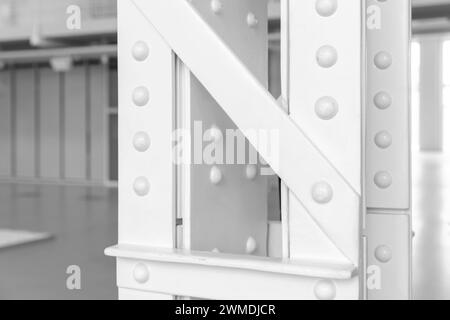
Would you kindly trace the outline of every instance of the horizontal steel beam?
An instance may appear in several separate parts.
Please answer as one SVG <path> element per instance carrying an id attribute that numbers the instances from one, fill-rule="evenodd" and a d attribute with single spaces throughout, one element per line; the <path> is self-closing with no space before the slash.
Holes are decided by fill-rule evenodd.
<path id="1" fill-rule="evenodd" d="M 414 7 L 412 11 L 412 19 L 415 20 L 433 19 L 446 17 L 444 18 L 450 18 L 450 4 L 440 4 L 438 5 L 424 6 Z"/>
<path id="2" fill-rule="evenodd" d="M 297 261 L 281 260 L 271 260 L 263 257 L 226 255 L 210 253 L 197 253 L 174 249 L 154 249 L 129 245 L 121 245 L 106 249 L 105 253 L 110 256 L 117 257 L 118 288 L 123 288 L 162 294 L 212 299 L 254 299 L 258 300 L 275 299 L 288 299 L 309 300 L 316 299 L 317 285 L 324 282 L 336 288 L 336 299 L 341 300 L 359 299 L 350 288 L 359 279 L 355 276 L 357 271 L 353 265 L 340 265 L 321 263 L 312 264 L 307 262 L 303 265 Z"/>
<path id="3" fill-rule="evenodd" d="M 77 47 L 66 47 L 62 48 L 40 49 L 18 50 L 4 51 L 0 51 L 0 62 L 6 62 L 23 63 L 47 61 L 52 58 L 61 57 L 84 58 L 98 58 L 105 55 L 111 57 L 117 57 L 117 45 L 112 44 L 110 45 L 87 46 Z"/>

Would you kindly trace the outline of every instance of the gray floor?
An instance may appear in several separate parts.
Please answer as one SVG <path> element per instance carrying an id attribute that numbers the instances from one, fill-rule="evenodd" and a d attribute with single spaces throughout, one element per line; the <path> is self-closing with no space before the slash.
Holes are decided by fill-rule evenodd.
<path id="1" fill-rule="evenodd" d="M 115 266 L 114 259 L 104 256 L 103 252 L 104 248 L 117 242 L 117 189 L 92 188 L 73 186 L 66 187 L 4 184 L 0 184 L 0 227 L 50 232 L 54 234 L 54 238 L 49 241 L 0 250 L 0 299 L 117 299 L 117 293 L 115 285 Z M 81 269 L 81 291 L 71 291 L 66 289 L 66 268 L 71 265 L 78 265 Z"/>
<path id="2" fill-rule="evenodd" d="M 104 248 L 116 242 L 117 218 L 117 190 L 104 188 L 69 187 L 0 184 L 0 227 L 52 232 L 55 236 L 53 240 L 0 251 L 0 299 L 117 299 L 114 260 L 103 255 Z M 414 156 L 414 180 L 413 184 L 414 210 L 414 228 L 416 235 L 414 242 L 414 291 L 416 299 L 450 299 L 450 156 L 435 154 L 423 154 Z M 70 265 L 80 265 L 82 274 L 82 291 L 70 291 L 66 289 L 66 268 Z"/>

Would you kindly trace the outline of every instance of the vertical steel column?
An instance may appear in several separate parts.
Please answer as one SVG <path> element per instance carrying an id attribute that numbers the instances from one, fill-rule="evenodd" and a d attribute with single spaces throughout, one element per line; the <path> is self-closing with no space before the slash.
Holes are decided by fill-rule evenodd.
<path id="1" fill-rule="evenodd" d="M 157 32 L 153 28 L 131 0 L 118 1 L 119 15 L 118 31 L 119 43 L 118 52 L 119 76 L 119 244 L 124 245 L 130 244 L 139 246 L 173 248 L 175 243 L 175 183 L 174 166 L 172 160 L 172 132 L 174 128 L 174 65 L 175 59 L 172 51 Z M 123 283 L 130 280 L 143 287 L 150 277 L 150 270 L 144 264 L 137 262 L 132 266 L 133 273 L 124 272 L 124 260 L 118 258 L 118 276 L 119 298 L 124 299 L 141 297 L 159 299 L 172 297 L 149 293 L 140 293 L 123 288 Z"/>
<path id="2" fill-rule="evenodd" d="M 411 264 L 410 165 L 410 35 L 411 4 L 409 0 L 384 1 L 376 0 L 367 0 L 367 100 L 366 111 L 367 115 L 366 130 L 366 190 L 368 213 L 366 221 L 367 259 L 367 295 L 369 299 L 407 299 L 411 297 Z"/>
<path id="3" fill-rule="evenodd" d="M 361 200 L 362 162 L 362 116 L 363 50 L 362 1 L 312 0 L 282 2 L 282 12 L 289 12 L 283 19 L 288 19 L 288 27 L 284 28 L 282 37 L 284 54 L 284 73 L 288 80 L 283 85 L 283 90 L 291 117 L 333 166 L 356 196 Z M 326 212 L 329 202 L 339 203 L 339 196 L 333 188 L 334 181 L 327 181 L 326 177 L 317 177 L 319 183 L 309 186 L 312 198 L 321 205 L 320 210 L 311 210 L 293 195 L 285 196 L 283 209 L 288 212 L 283 218 L 287 216 L 289 228 L 288 235 L 290 258 L 322 261 L 351 262 L 358 267 L 360 263 L 360 227 L 361 205 L 342 202 L 339 212 Z M 360 295 L 359 279 L 357 277 L 344 284 L 337 284 L 329 281 L 325 284 L 334 290 L 332 298 L 344 295 L 348 298 L 358 299 Z M 342 217 L 337 224 L 329 225 L 323 219 L 324 214 Z M 316 294 L 319 299 L 324 297 Z"/>

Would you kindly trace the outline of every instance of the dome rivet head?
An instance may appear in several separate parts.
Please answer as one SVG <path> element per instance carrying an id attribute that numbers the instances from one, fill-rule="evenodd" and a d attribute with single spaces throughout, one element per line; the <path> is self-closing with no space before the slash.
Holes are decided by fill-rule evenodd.
<path id="1" fill-rule="evenodd" d="M 258 166 L 253 164 L 251 164 L 246 166 L 246 178 L 249 180 L 254 180 L 256 177 L 258 173 Z"/>
<path id="2" fill-rule="evenodd" d="M 384 92 L 380 92 L 376 94 L 374 98 L 374 103 L 377 108 L 381 110 L 384 110 L 390 107 L 392 103 L 392 99 L 390 95 L 388 93 Z"/>
<path id="3" fill-rule="evenodd" d="M 386 131 L 382 131 L 378 133 L 377 133 L 375 137 L 375 143 L 378 147 L 382 149 L 386 149 L 390 147 L 392 143 L 392 138 L 390 134 Z"/>
<path id="4" fill-rule="evenodd" d="M 320 119 L 325 120 L 330 120 L 334 118 L 337 114 L 339 110 L 339 107 L 337 101 L 331 97 L 322 97 L 316 102 L 315 106 L 315 110 L 316 114 Z"/>
<path id="5" fill-rule="evenodd" d="M 147 58 L 149 54 L 149 50 L 148 46 L 145 42 L 141 41 L 139 41 L 135 43 L 132 49 L 132 54 L 135 60 L 141 62 L 147 59 Z"/>
<path id="6" fill-rule="evenodd" d="M 133 271 L 133 276 L 136 282 L 143 284 L 147 282 L 149 278 L 149 271 L 146 265 L 142 263 L 138 263 L 135 267 Z"/>
<path id="7" fill-rule="evenodd" d="M 147 133 L 143 132 L 140 132 L 136 133 L 133 139 L 133 144 L 135 149 L 140 152 L 144 152 L 147 151 L 150 146 L 150 139 Z"/>
<path id="8" fill-rule="evenodd" d="M 148 103 L 149 99 L 149 92 L 147 88 L 142 86 L 141 87 L 137 87 L 133 92 L 132 99 L 135 105 L 138 106 L 142 107 L 146 105 Z"/>
<path id="9" fill-rule="evenodd" d="M 382 52 L 377 53 L 374 60 L 375 64 L 376 67 L 382 70 L 384 70 L 390 67 L 392 63 L 392 58 L 390 54 L 386 52 L 382 51 Z"/>
<path id="10" fill-rule="evenodd" d="M 375 250 L 375 256 L 378 261 L 382 263 L 385 263 L 389 262 L 392 258 L 392 252 L 390 248 L 388 246 L 384 245 L 379 245 Z"/>
<path id="11" fill-rule="evenodd" d="M 338 7 L 337 0 L 317 0 L 316 3 L 316 10 L 319 15 L 323 17 L 329 17 L 333 15 L 337 10 Z"/>
<path id="12" fill-rule="evenodd" d="M 246 246 L 246 253 L 249 254 L 254 254 L 256 252 L 257 246 L 256 240 L 252 237 L 250 237 L 247 239 Z"/>
<path id="13" fill-rule="evenodd" d="M 247 19 L 247 25 L 251 28 L 255 28 L 258 24 L 258 20 L 255 15 L 256 14 L 250 13 L 248 13 L 247 17 L 246 21 Z"/>
<path id="14" fill-rule="evenodd" d="M 137 195 L 142 197 L 148 195 L 148 194 L 150 190 L 150 185 L 146 177 L 138 177 L 134 182 L 133 186 L 134 190 Z"/>
<path id="15" fill-rule="evenodd" d="M 320 47 L 316 55 L 317 62 L 321 67 L 326 68 L 330 68 L 336 64 L 338 59 L 338 54 L 335 48 L 331 46 L 327 45 Z"/>
<path id="16" fill-rule="evenodd" d="M 222 12 L 223 8 L 223 5 L 221 1 L 219 0 L 212 0 L 210 5 L 211 7 L 211 9 L 214 14 L 218 14 Z"/>
<path id="17" fill-rule="evenodd" d="M 217 185 L 221 182 L 223 177 L 222 174 L 221 170 L 216 166 L 215 166 L 211 168 L 210 173 L 210 181 L 213 185 Z"/>
<path id="18" fill-rule="evenodd" d="M 334 300 L 336 297 L 336 287 L 333 281 L 329 280 L 321 280 L 316 283 L 316 284 L 314 288 L 314 293 L 317 299 L 320 300 Z"/>
<path id="19" fill-rule="evenodd" d="M 386 189 L 390 187 L 392 183 L 392 178 L 390 174 L 387 172 L 384 171 L 376 173 L 374 180 L 375 184 L 381 189 Z"/>
<path id="20" fill-rule="evenodd" d="M 328 183 L 324 182 L 317 182 L 312 188 L 311 194 L 314 201 L 320 204 L 326 204 L 330 202 L 332 200 L 333 196 L 333 191 L 331 187 Z"/>

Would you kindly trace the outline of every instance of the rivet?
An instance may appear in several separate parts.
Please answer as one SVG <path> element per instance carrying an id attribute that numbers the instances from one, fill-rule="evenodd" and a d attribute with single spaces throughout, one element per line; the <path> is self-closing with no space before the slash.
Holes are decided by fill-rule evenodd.
<path id="1" fill-rule="evenodd" d="M 218 14 L 222 11 L 223 7 L 223 5 L 221 1 L 219 0 L 212 0 L 210 6 L 211 4 L 211 10 L 212 10 L 214 14 Z"/>
<path id="2" fill-rule="evenodd" d="M 256 240 L 252 237 L 250 237 L 247 239 L 246 246 L 246 253 L 249 254 L 254 254 L 256 252 L 257 246 Z"/>
<path id="3" fill-rule="evenodd" d="M 375 144 L 380 148 L 385 149 L 391 146 L 392 142 L 392 138 L 390 134 L 386 131 L 380 131 L 382 132 L 377 133 L 375 137 Z"/>
<path id="4" fill-rule="evenodd" d="M 338 59 L 338 54 L 335 48 L 331 46 L 327 45 L 326 45 L 324 46 L 323 46 L 317 51 L 316 58 L 319 65 L 324 68 L 329 68 L 335 65 Z"/>
<path id="5" fill-rule="evenodd" d="M 207 132 L 208 140 L 213 141 L 217 143 L 221 141 L 223 138 L 223 134 L 222 132 L 217 126 L 213 125 Z"/>
<path id="6" fill-rule="evenodd" d="M 388 246 L 384 245 L 379 245 L 375 250 L 375 256 L 378 261 L 382 263 L 385 263 L 389 262 L 392 258 L 392 252 L 390 248 Z"/>
<path id="7" fill-rule="evenodd" d="M 258 24 L 258 20 L 254 14 L 252 13 L 248 13 L 247 18 L 247 25 L 251 28 L 253 28 L 257 26 Z"/>
<path id="8" fill-rule="evenodd" d="M 388 93 L 381 91 L 376 94 L 374 98 L 374 102 L 375 106 L 379 109 L 384 110 L 390 107 L 392 103 L 392 99 L 390 95 Z"/>
<path id="9" fill-rule="evenodd" d="M 211 251 L 214 253 L 220 253 L 220 250 L 217 248 L 215 248 Z"/>
<path id="10" fill-rule="evenodd" d="M 245 170 L 246 178 L 250 180 L 251 180 L 255 179 L 258 173 L 258 166 L 253 164 L 251 164 L 246 166 L 246 172 Z"/>
<path id="11" fill-rule="evenodd" d="M 139 196 L 145 196 L 149 193 L 150 187 L 150 185 L 146 177 L 139 177 L 135 179 L 133 186 L 135 193 Z"/>
<path id="12" fill-rule="evenodd" d="M 311 190 L 312 197 L 316 202 L 320 204 L 324 204 L 328 203 L 332 200 L 333 196 L 333 191 L 331 187 L 328 183 L 324 182 L 317 182 L 312 188 L 312 192 Z"/>
<path id="13" fill-rule="evenodd" d="M 135 89 L 134 89 L 132 97 L 134 104 L 141 107 L 146 105 L 148 103 L 149 99 L 149 93 L 147 88 L 142 86 Z"/>
<path id="14" fill-rule="evenodd" d="M 336 297 L 336 287 L 333 281 L 329 280 L 319 280 L 315 285 L 314 289 L 314 293 L 317 299 L 322 300 L 334 300 Z"/>
<path id="15" fill-rule="evenodd" d="M 337 0 L 317 0 L 316 3 L 316 10 L 319 15 L 324 17 L 328 17 L 332 15 L 336 12 L 337 8 Z"/>
<path id="16" fill-rule="evenodd" d="M 147 151 L 150 145 L 150 139 L 147 133 L 143 132 L 140 132 L 136 133 L 133 139 L 133 144 L 136 150 L 140 152 L 144 152 Z"/>
<path id="17" fill-rule="evenodd" d="M 134 268 L 133 273 L 134 280 L 141 284 L 143 284 L 147 282 L 149 278 L 149 271 L 146 265 L 142 263 L 138 263 Z"/>
<path id="18" fill-rule="evenodd" d="M 216 166 L 213 166 L 210 171 L 210 177 L 209 177 L 212 184 L 216 185 L 220 183 L 222 180 L 222 173 L 220 169 Z"/>
<path id="19" fill-rule="evenodd" d="M 331 97 L 322 97 L 316 102 L 315 106 L 315 110 L 316 114 L 320 119 L 325 120 L 330 120 L 336 116 L 339 110 L 339 107 L 337 101 Z"/>
<path id="20" fill-rule="evenodd" d="M 146 43 L 142 41 L 139 41 L 135 43 L 132 49 L 132 54 L 134 58 L 138 61 L 143 61 L 148 58 L 149 53 L 149 49 Z"/>
<path id="21" fill-rule="evenodd" d="M 376 67 L 382 70 L 384 70 L 390 67 L 392 63 L 392 58 L 390 54 L 384 51 L 380 51 L 382 52 L 377 53 L 374 60 Z"/>
<path id="22" fill-rule="evenodd" d="M 375 184 L 380 188 L 382 189 L 386 189 L 391 186 L 392 182 L 392 178 L 390 174 L 387 172 L 384 171 L 376 173 L 374 180 Z"/>

